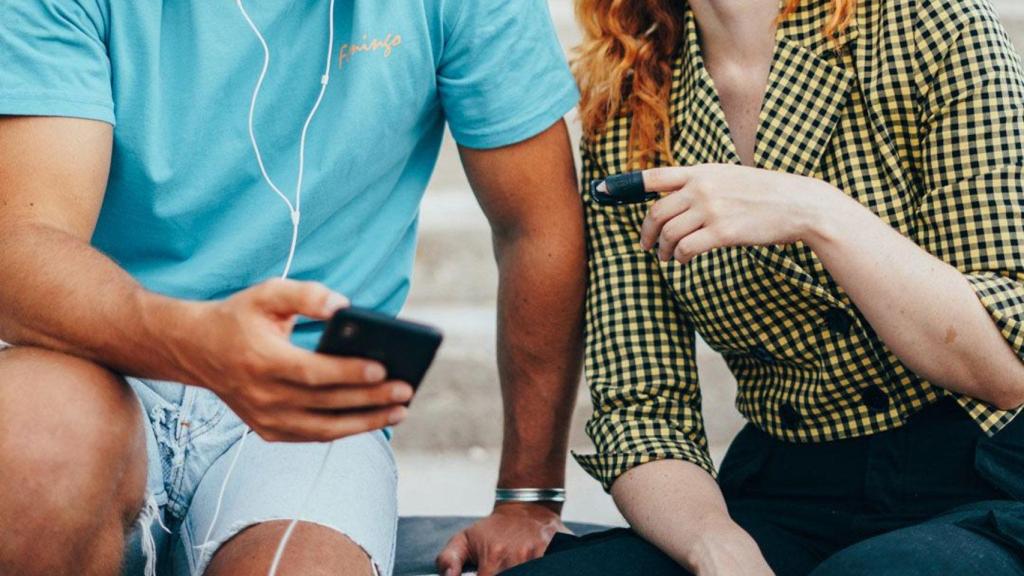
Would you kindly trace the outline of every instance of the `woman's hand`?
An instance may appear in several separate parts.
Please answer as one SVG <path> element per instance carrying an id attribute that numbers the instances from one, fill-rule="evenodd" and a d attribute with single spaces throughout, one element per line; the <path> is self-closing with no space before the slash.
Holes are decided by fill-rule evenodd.
<path id="1" fill-rule="evenodd" d="M 647 170 L 643 174 L 646 191 L 667 194 L 652 206 L 642 226 L 641 243 L 644 250 L 657 249 L 659 258 L 665 262 L 673 258 L 685 264 L 698 255 L 720 247 L 787 244 L 802 240 L 818 233 L 827 215 L 849 198 L 832 186 L 822 181 L 795 175 L 733 165 L 699 165 L 690 167 L 672 167 Z"/>

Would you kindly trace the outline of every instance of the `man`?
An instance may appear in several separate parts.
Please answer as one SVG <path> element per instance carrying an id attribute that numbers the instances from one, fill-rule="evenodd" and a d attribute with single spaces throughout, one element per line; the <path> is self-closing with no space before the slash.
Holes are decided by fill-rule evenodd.
<path id="1" fill-rule="evenodd" d="M 13 345 L 0 356 L 0 575 L 148 573 L 230 575 L 267 574 L 289 519 L 300 518 L 277 574 L 391 574 L 395 541 L 395 468 L 383 428 L 400 423 L 412 390 L 369 361 L 312 354 L 323 320 L 347 303 L 395 314 L 405 300 L 414 250 L 418 204 L 434 165 L 446 119 L 460 145 L 465 169 L 492 227 L 500 275 L 500 361 L 507 421 L 501 488 L 562 487 L 568 418 L 578 375 L 583 269 L 582 231 L 569 141 L 562 118 L 578 97 L 542 1 L 455 0 L 311 2 L 259 1 L 10 0 L 0 10 L 0 338 Z M 503 504 L 459 549 L 457 561 L 478 559 L 485 574 L 540 553 L 560 523 L 556 504 Z M 489 544 L 518 533 L 512 554 L 491 554 Z"/>

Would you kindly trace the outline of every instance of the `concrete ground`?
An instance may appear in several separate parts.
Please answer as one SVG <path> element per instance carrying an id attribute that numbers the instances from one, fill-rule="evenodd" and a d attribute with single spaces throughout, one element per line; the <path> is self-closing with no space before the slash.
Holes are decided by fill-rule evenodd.
<path id="1" fill-rule="evenodd" d="M 499 455 L 501 411 L 494 358 L 495 350 L 494 293 L 496 278 L 487 225 L 464 178 L 453 143 L 448 138 L 423 207 L 423 224 L 412 297 L 404 315 L 438 324 L 446 331 L 447 340 L 412 409 L 410 419 L 396 431 L 396 447 L 401 471 L 400 510 L 403 515 L 446 514 L 484 514 L 490 509 Z M 718 462 L 729 441 L 743 423 L 733 405 L 736 386 L 720 357 L 703 344 L 698 348 L 705 416 L 713 455 Z M 617 524 L 623 521 L 600 487 L 569 460 L 567 519 Z M 579 42 L 579 32 L 573 21 L 571 0 L 549 0 L 560 39 L 567 50 Z M 998 0 L 994 1 L 1018 47 L 1024 47 L 1024 0 Z M 590 446 L 581 429 L 591 407 L 583 386 L 572 423 L 572 445 L 575 450 L 590 451 Z M 573 115 L 569 117 L 575 139 L 579 131 Z"/>

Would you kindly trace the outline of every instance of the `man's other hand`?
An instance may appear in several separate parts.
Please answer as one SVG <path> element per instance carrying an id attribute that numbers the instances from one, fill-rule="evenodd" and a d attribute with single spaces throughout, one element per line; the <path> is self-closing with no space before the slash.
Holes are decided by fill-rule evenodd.
<path id="1" fill-rule="evenodd" d="M 493 576 L 512 567 L 543 556 L 549 544 L 557 532 L 569 533 L 558 513 L 541 504 L 523 503 L 504 503 L 495 506 L 492 514 L 454 536 L 437 558 L 437 567 L 441 576 L 460 576 L 465 566 L 471 564 L 476 566 L 479 576 Z"/>

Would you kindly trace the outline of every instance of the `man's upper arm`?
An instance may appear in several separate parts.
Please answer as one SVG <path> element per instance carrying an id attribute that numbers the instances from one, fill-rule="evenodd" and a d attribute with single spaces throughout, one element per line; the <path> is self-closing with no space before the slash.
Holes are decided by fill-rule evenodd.
<path id="1" fill-rule="evenodd" d="M 538 135 L 523 142 L 497 149 L 481 150 L 460 146 L 460 153 L 464 167 L 475 194 L 497 236 L 510 235 L 529 230 L 542 231 L 548 237 L 560 234 L 571 234 L 574 240 L 582 239 L 581 213 L 571 144 L 564 121 L 560 121 Z"/>
<path id="2" fill-rule="evenodd" d="M 37 222 L 90 240 L 101 205 L 110 166 L 114 112 L 110 59 L 106 42 L 109 32 L 109 16 L 106 0 L 8 0 L 0 3 L 0 222 L 7 231 L 11 226 Z"/>
<path id="3" fill-rule="evenodd" d="M 10 230 L 14 225 L 36 224 L 52 227 L 87 241 L 91 238 L 104 197 L 111 159 L 112 139 L 112 125 L 100 121 L 53 117 L 0 117 L 0 228 Z"/>

